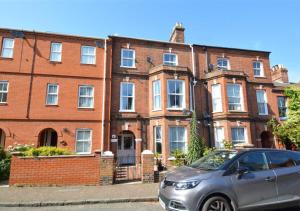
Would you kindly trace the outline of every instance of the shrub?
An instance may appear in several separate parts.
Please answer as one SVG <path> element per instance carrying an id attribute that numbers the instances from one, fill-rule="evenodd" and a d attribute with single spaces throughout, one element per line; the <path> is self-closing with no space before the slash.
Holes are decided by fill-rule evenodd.
<path id="1" fill-rule="evenodd" d="M 172 153 L 173 157 L 174 155 L 175 160 L 173 162 L 174 165 L 177 166 L 181 166 L 185 164 L 186 154 L 183 152 L 179 150 L 174 150 Z"/>
<path id="2" fill-rule="evenodd" d="M 24 145 L 20 144 L 16 144 L 13 146 L 8 146 L 7 150 L 10 152 L 24 152 L 29 150 L 33 148 L 34 148 L 34 144 L 30 145 L 26 144 Z"/>
<path id="3" fill-rule="evenodd" d="M 1 146 L 0 149 L 0 181 L 3 180 L 5 180 L 9 178 L 10 170 L 11 156 L 9 152 L 5 152 L 3 148 Z"/>
<path id="4" fill-rule="evenodd" d="M 72 154 L 71 152 L 65 149 L 53 147 L 45 146 L 43 147 L 35 148 L 31 148 L 28 150 L 23 152 L 22 155 L 25 156 L 51 156 L 64 155 L 68 155 Z"/>

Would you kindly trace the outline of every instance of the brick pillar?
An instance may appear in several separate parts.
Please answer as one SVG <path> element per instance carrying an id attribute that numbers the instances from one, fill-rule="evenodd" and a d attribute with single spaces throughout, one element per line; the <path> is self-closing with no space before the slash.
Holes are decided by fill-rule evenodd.
<path id="1" fill-rule="evenodd" d="M 135 151 L 136 159 L 136 164 L 140 164 L 141 162 L 141 158 L 140 156 L 142 152 L 142 139 L 140 138 L 136 138 L 135 141 L 136 147 L 135 145 L 136 149 Z"/>
<path id="2" fill-rule="evenodd" d="M 105 151 L 100 157 L 100 185 L 112 185 L 113 183 L 114 177 L 113 179 L 114 173 L 114 154 L 110 151 Z"/>
<path id="3" fill-rule="evenodd" d="M 142 182 L 145 183 L 153 183 L 154 181 L 154 155 L 152 151 L 148 150 L 144 150 L 142 153 L 141 158 L 142 165 L 141 169 L 142 175 Z"/>

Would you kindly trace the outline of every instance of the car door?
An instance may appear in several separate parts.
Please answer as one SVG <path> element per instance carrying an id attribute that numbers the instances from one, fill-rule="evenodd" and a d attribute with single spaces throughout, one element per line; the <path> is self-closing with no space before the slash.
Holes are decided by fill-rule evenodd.
<path id="1" fill-rule="evenodd" d="M 247 152 L 238 159 L 235 164 L 236 168 L 244 167 L 248 168 L 248 172 L 244 174 L 239 176 L 239 174 L 237 173 L 231 175 L 231 179 L 233 188 L 236 195 L 238 205 L 239 209 L 246 208 L 252 208 L 271 203 L 277 200 L 276 183 L 275 185 L 276 178 L 275 174 L 273 170 L 269 169 L 267 158 L 263 151 L 252 151 Z"/>
<path id="2" fill-rule="evenodd" d="M 268 151 L 267 154 L 270 160 L 270 166 L 274 171 L 277 177 L 277 185 L 278 197 L 278 201 L 291 201 L 300 199 L 300 169 L 299 162 L 297 167 L 297 156 L 300 161 L 299 153 L 288 151 Z"/>

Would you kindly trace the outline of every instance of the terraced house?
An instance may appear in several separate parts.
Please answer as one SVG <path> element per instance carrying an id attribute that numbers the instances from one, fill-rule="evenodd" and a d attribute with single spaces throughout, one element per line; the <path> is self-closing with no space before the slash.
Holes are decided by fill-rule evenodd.
<path id="1" fill-rule="evenodd" d="M 224 139 L 235 143 L 248 143 L 258 147 L 279 147 L 266 124 L 273 116 L 283 122 L 286 118 L 286 101 L 282 91 L 289 83 L 286 69 L 280 65 L 270 68 L 269 52 L 193 44 L 186 44 L 184 38 L 184 27 L 180 24 L 176 24 L 168 42 L 117 36 L 110 36 L 106 39 L 7 29 L 0 29 L 1 48 L 0 69 L 0 111 L 1 145 L 7 147 L 16 143 L 64 147 L 81 154 L 89 154 L 97 150 L 114 152 L 118 165 L 134 165 L 139 163 L 142 150 L 148 149 L 161 154 L 165 162 L 171 158 L 174 150 L 186 151 L 189 138 L 189 124 L 193 110 L 197 113 L 200 133 L 210 146 L 222 147 Z"/>

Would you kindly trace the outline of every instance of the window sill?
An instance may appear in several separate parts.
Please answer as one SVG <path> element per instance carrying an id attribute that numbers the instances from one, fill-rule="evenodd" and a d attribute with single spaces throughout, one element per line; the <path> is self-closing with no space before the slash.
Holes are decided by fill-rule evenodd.
<path id="1" fill-rule="evenodd" d="M 237 110 L 229 110 L 229 112 L 234 113 L 247 113 L 247 111 Z"/>
<path id="2" fill-rule="evenodd" d="M 48 61 L 52 64 L 62 64 L 62 62 L 60 61 L 50 61 L 52 60 Z"/>
<path id="3" fill-rule="evenodd" d="M 54 105 L 49 104 L 45 104 L 46 107 L 59 107 L 59 105 L 57 104 L 52 104 Z"/>
<path id="4" fill-rule="evenodd" d="M 0 56 L 0 59 L 3 60 L 13 60 L 13 57 L 4 57 Z"/>
<path id="5" fill-rule="evenodd" d="M 264 76 L 255 76 L 254 74 L 254 78 L 261 78 L 266 79 L 268 77 Z"/>
<path id="6" fill-rule="evenodd" d="M 216 114 L 223 113 L 223 111 L 213 111 L 212 114 Z"/>
<path id="7" fill-rule="evenodd" d="M 94 107 L 78 107 L 78 110 L 85 110 L 90 111 L 94 111 Z"/>
<path id="8" fill-rule="evenodd" d="M 127 66 L 122 66 L 121 64 L 120 68 L 134 69 L 137 69 L 136 66 L 131 66 L 133 67 Z"/>
<path id="9" fill-rule="evenodd" d="M 77 155 L 86 155 L 93 154 L 91 152 L 76 152 Z"/>
<path id="10" fill-rule="evenodd" d="M 96 62 L 95 64 L 81 63 L 80 64 L 80 65 L 87 66 L 96 66 Z"/>
<path id="11" fill-rule="evenodd" d="M 284 121 L 288 119 L 288 117 L 279 117 L 279 120 Z"/>
<path id="12" fill-rule="evenodd" d="M 162 109 L 153 109 L 152 112 L 162 111 Z"/>
<path id="13" fill-rule="evenodd" d="M 119 110 L 119 112 L 126 113 L 135 113 L 137 111 L 133 110 Z"/>
<path id="14" fill-rule="evenodd" d="M 6 102 L 2 102 L 4 103 L 0 103 L 0 106 L 8 106 L 8 103 Z"/>
<path id="15" fill-rule="evenodd" d="M 257 115 L 262 116 L 268 116 L 270 114 L 264 114 L 260 113 Z"/>
<path id="16" fill-rule="evenodd" d="M 182 111 L 186 108 L 167 108 L 168 111 Z"/>

